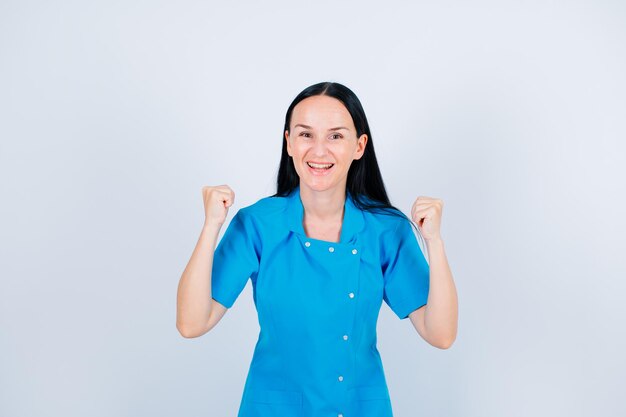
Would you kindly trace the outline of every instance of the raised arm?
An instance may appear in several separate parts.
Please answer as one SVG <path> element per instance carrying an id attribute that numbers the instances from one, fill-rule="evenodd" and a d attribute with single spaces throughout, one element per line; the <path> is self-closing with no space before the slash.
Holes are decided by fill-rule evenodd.
<path id="1" fill-rule="evenodd" d="M 213 263 L 213 258 L 220 230 L 225 220 L 229 208 L 234 202 L 234 191 L 226 185 L 219 186 L 204 186 L 202 190 L 205 212 L 205 221 L 199 238 L 189 261 L 179 281 L 177 296 L 177 304 L 176 327 L 182 336 L 188 338 L 198 337 L 206 333 L 216 325 L 226 312 L 227 308 L 211 298 L 211 274 Z"/>
<path id="2" fill-rule="evenodd" d="M 458 297 L 452 274 L 445 252 L 443 241 L 440 234 L 440 227 L 443 208 L 443 200 L 435 198 L 422 196 L 417 198 L 412 208 L 412 218 L 418 226 L 426 242 L 429 259 L 430 277 L 430 287 L 427 304 L 409 314 L 410 319 L 417 332 L 431 345 L 444 349 L 449 348 L 454 342 L 457 336 L 458 320 Z"/>

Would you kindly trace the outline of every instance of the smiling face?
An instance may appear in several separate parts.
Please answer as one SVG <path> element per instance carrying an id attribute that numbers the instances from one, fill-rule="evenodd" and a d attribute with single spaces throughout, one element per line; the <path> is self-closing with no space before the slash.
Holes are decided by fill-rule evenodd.
<path id="1" fill-rule="evenodd" d="M 300 179 L 300 187 L 307 187 L 314 191 L 339 190 L 345 190 L 348 171 L 353 160 L 360 159 L 364 152 L 368 136 L 364 134 L 357 138 L 354 123 L 350 114 L 342 102 L 332 97 L 321 95 L 305 98 L 294 107 L 290 122 L 290 132 L 285 130 L 285 139 L 287 143 L 287 152 L 292 157 L 295 169 Z"/>

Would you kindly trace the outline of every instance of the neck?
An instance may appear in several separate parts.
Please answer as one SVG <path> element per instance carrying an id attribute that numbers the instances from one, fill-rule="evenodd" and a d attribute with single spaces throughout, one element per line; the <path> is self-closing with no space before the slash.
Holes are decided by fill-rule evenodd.
<path id="1" fill-rule="evenodd" d="M 304 209 L 305 218 L 312 218 L 324 221 L 330 221 L 338 219 L 342 219 L 344 206 L 346 197 L 345 187 L 338 187 L 332 190 L 320 191 L 314 191 L 306 187 L 300 186 L 300 196 Z"/>

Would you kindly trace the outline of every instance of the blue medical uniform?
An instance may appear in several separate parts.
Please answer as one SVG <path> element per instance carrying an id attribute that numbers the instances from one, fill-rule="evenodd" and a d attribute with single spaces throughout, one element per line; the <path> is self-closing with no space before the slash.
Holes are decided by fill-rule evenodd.
<path id="1" fill-rule="evenodd" d="M 364 211 L 357 209 L 349 193 L 345 202 L 340 242 L 331 242 L 307 237 L 303 227 L 303 207 L 298 187 L 288 197 L 267 197 L 239 210 L 228 226 L 215 251 L 212 272 L 212 297 L 227 308 L 231 307 L 250 278 L 260 329 L 237 417 L 392 417 L 392 408 L 382 363 L 376 344 L 376 323 L 383 299 L 400 319 L 406 319 L 409 313 L 426 304 L 429 290 L 429 267 L 408 221 L 400 217 Z"/>

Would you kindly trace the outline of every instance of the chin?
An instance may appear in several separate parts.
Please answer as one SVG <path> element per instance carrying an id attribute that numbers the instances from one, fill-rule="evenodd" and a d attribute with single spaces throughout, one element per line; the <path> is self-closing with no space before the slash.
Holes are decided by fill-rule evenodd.
<path id="1" fill-rule="evenodd" d="M 347 172 L 344 173 L 342 170 L 330 172 L 326 175 L 319 175 L 309 172 L 308 167 L 300 166 L 295 169 L 299 179 L 300 188 L 306 187 L 308 189 L 317 192 L 323 192 L 336 189 L 338 187 L 345 187 L 345 184 L 347 176 Z M 345 178 L 342 181 L 342 174 Z M 336 166 L 332 169 L 336 169 Z"/>
<path id="2" fill-rule="evenodd" d="M 313 181 L 309 180 L 304 180 L 300 179 L 300 188 L 305 187 L 313 191 L 320 192 L 331 190 L 336 188 L 340 186 L 340 184 L 335 182 L 314 180 Z"/>

